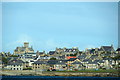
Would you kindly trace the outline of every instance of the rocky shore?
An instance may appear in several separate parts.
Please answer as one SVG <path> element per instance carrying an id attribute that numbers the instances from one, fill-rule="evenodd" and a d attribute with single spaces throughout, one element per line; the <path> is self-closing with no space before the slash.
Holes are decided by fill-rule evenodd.
<path id="1" fill-rule="evenodd" d="M 2 71 L 2 74 L 0 75 L 7 76 L 90 76 L 103 77 L 120 77 L 119 74 L 115 73 L 95 73 L 81 72 L 83 73 L 79 72 L 53 72 L 55 71 L 50 72 L 46 71 L 46 72 L 35 71 L 29 70 L 25 70 L 23 71 Z"/>

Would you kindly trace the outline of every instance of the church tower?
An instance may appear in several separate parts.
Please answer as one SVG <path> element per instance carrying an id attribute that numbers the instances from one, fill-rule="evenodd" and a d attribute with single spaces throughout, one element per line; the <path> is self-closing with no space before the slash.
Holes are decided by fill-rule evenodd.
<path id="1" fill-rule="evenodd" d="M 24 47 L 28 48 L 29 47 L 29 43 L 28 42 L 24 42 Z"/>

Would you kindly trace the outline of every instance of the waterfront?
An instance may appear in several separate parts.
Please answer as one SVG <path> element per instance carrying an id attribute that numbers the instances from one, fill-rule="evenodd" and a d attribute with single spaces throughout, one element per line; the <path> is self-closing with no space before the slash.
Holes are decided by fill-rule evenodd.
<path id="1" fill-rule="evenodd" d="M 2 71 L 2 74 L 0 75 L 7 76 L 73 76 L 82 77 L 80 76 L 89 77 L 119 77 L 120 76 L 119 73 L 114 71 L 114 73 L 111 69 L 111 73 L 109 69 L 109 73 L 108 71 L 104 72 L 106 71 L 102 71 L 98 70 L 100 71 L 95 71 L 91 70 L 87 71 L 86 70 L 82 72 L 83 71 L 41 71 L 43 72 L 39 71 L 27 70 L 20 71 L 16 71 L 10 70 L 12 71 Z"/>
<path id="2" fill-rule="evenodd" d="M 55 80 L 53 79 L 58 80 L 89 80 L 87 79 L 92 80 L 120 80 L 120 77 L 79 77 L 71 76 L 67 77 L 66 75 L 66 77 L 62 76 L 4 76 L 3 75 L 2 80 L 49 80 L 47 79 L 51 80 Z"/>

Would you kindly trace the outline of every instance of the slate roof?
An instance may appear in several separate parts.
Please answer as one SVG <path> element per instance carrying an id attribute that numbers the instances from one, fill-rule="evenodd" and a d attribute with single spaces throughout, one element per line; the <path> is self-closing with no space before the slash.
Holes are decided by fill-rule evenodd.
<path id="1" fill-rule="evenodd" d="M 92 60 L 89 60 L 88 63 L 92 63 Z"/>
<path id="2" fill-rule="evenodd" d="M 39 54 L 44 54 L 44 52 L 39 52 Z"/>
<path id="3" fill-rule="evenodd" d="M 58 64 L 66 64 L 67 61 L 65 60 L 51 60 L 47 61 L 37 61 L 32 64 L 53 64 L 51 65 Z"/>
<path id="4" fill-rule="evenodd" d="M 120 48 L 119 48 L 115 51 L 120 51 Z"/>
<path id="5" fill-rule="evenodd" d="M 111 61 L 113 59 L 109 58 L 103 58 L 103 60 L 106 60 Z"/>
<path id="6" fill-rule="evenodd" d="M 9 61 L 7 62 L 11 62 L 19 60 L 18 59 L 18 57 L 9 57 L 8 59 Z"/>
<path id="7" fill-rule="evenodd" d="M 98 63 L 100 61 L 98 60 L 94 60 L 94 62 Z"/>
<path id="8" fill-rule="evenodd" d="M 35 62 L 32 60 L 30 60 L 30 62 Z"/>
<path id="9" fill-rule="evenodd" d="M 65 49 L 65 52 L 74 52 L 78 49 L 74 49 L 70 48 L 72 49 Z"/>
<path id="10" fill-rule="evenodd" d="M 84 54 L 80 55 L 78 57 L 79 59 L 83 59 L 87 56 Z"/>
<path id="11" fill-rule="evenodd" d="M 82 63 L 78 61 L 76 61 L 71 64 L 78 64 L 82 65 Z"/>
<path id="12" fill-rule="evenodd" d="M 68 61 L 66 60 L 59 60 L 66 63 Z"/>
<path id="13" fill-rule="evenodd" d="M 104 61 L 103 60 L 99 60 L 99 63 L 104 63 Z"/>
<path id="14" fill-rule="evenodd" d="M 100 63 L 104 63 L 104 61 L 102 60 L 96 60 L 93 62 Z"/>
<path id="15" fill-rule="evenodd" d="M 66 62 L 62 61 L 59 61 L 55 64 L 64 64 L 65 66 Z"/>
<path id="16" fill-rule="evenodd" d="M 57 64 L 59 62 L 56 60 L 50 60 L 46 63 L 51 64 Z"/>
<path id="17" fill-rule="evenodd" d="M 66 61 L 73 61 L 77 59 L 78 58 L 70 58 L 70 59 Z"/>
<path id="18" fill-rule="evenodd" d="M 7 65 L 22 65 L 22 63 L 14 62 L 12 62 Z"/>
<path id="19" fill-rule="evenodd" d="M 91 49 L 90 52 L 90 53 L 94 53 L 95 49 Z"/>
<path id="20" fill-rule="evenodd" d="M 89 58 L 92 59 L 97 58 L 97 55 L 93 55 Z"/>
<path id="21" fill-rule="evenodd" d="M 26 54 L 37 54 L 35 53 L 23 53 Z"/>
<path id="22" fill-rule="evenodd" d="M 47 64 L 47 62 L 45 61 L 37 61 L 32 64 Z"/>
<path id="23" fill-rule="evenodd" d="M 114 51 L 114 48 L 111 46 L 101 46 L 101 50 L 104 51 Z"/>
<path id="24" fill-rule="evenodd" d="M 87 62 L 91 60 L 89 59 L 84 59 L 83 62 Z"/>
<path id="25" fill-rule="evenodd" d="M 38 56 L 37 56 L 33 59 L 36 60 L 37 60 Z"/>
<path id="26" fill-rule="evenodd" d="M 22 63 L 26 63 L 21 60 L 14 60 L 16 61 L 9 62 L 8 65 L 22 65 Z"/>
<path id="27" fill-rule="evenodd" d="M 52 55 L 56 52 L 54 51 L 49 51 L 49 54 Z"/>
<path id="28" fill-rule="evenodd" d="M 94 62 L 92 62 L 92 61 L 88 63 L 89 64 L 96 64 L 98 63 L 93 61 Z"/>
<path id="29" fill-rule="evenodd" d="M 61 55 L 63 56 L 59 56 L 59 58 L 65 59 L 65 55 Z"/>

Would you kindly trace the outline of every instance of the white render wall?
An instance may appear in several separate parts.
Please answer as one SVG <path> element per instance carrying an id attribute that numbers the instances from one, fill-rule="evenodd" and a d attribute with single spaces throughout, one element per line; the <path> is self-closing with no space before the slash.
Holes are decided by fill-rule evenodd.
<path id="1" fill-rule="evenodd" d="M 12 70 L 23 70 L 23 66 L 19 65 L 7 65 L 7 69 Z"/>

